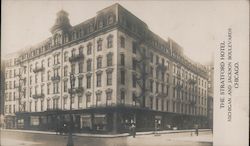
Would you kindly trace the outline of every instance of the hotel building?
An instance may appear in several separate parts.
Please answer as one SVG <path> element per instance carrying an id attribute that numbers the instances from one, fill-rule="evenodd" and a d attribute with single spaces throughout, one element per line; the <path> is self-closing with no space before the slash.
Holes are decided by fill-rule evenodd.
<path id="1" fill-rule="evenodd" d="M 198 124 L 203 128 L 207 126 L 207 99 L 208 79 L 205 67 L 189 59 L 183 52 L 183 48 L 171 39 L 165 40 L 153 33 L 144 22 L 118 4 L 115 4 L 97 12 L 96 16 L 72 27 L 68 18 L 68 13 L 63 10 L 58 12 L 55 24 L 50 29 L 52 36 L 38 44 L 20 51 L 14 56 L 5 60 L 5 109 L 4 107 L 6 126 L 12 128 L 46 130 L 54 130 L 64 123 L 69 122 L 70 94 L 72 92 L 72 111 L 74 119 L 74 130 L 78 132 L 96 132 L 115 133 L 126 132 L 130 123 L 136 123 L 136 127 L 138 131 L 154 130 L 157 125 L 160 129 L 167 129 L 175 127 L 182 129 L 193 128 L 193 124 Z M 74 74 L 75 80 L 71 90 L 70 77 L 70 73 Z"/>

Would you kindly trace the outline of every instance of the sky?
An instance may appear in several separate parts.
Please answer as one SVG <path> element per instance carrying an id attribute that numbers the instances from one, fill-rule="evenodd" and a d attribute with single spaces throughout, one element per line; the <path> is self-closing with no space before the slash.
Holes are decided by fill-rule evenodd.
<path id="1" fill-rule="evenodd" d="M 69 13 L 69 18 L 72 25 L 78 24 L 96 15 L 96 12 L 115 3 L 119 3 L 120 4 L 147 24 L 150 29 L 161 37 L 166 40 L 170 37 L 183 47 L 184 52 L 188 57 L 197 62 L 204 64 L 210 62 L 213 58 L 213 51 L 218 48 L 218 41 L 225 33 L 230 26 L 243 21 L 242 10 L 241 8 L 245 5 L 247 1 L 186 1 L 104 1 L 81 1 L 77 0 L 73 1 L 65 0 L 54 0 L 50 1 L 46 0 L 37 0 L 33 1 L 29 0 L 2 0 L 2 28 L 1 32 L 2 38 L 1 49 L 2 55 L 4 55 L 15 52 L 21 49 L 39 43 L 52 35 L 49 30 L 55 22 L 56 14 L 59 10 L 63 9 Z"/>

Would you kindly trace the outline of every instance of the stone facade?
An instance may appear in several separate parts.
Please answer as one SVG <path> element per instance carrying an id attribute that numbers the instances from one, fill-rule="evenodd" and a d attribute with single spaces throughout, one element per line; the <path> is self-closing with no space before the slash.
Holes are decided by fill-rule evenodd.
<path id="1" fill-rule="evenodd" d="M 5 115 L 17 117 L 15 127 L 40 129 L 45 127 L 49 130 L 53 129 L 54 122 L 60 119 L 67 121 L 67 111 L 69 111 L 70 101 L 70 81 L 69 76 L 72 72 L 75 77 L 74 93 L 71 99 L 76 129 L 80 129 L 92 131 L 121 132 L 125 130 L 127 125 L 132 122 L 138 123 L 138 130 L 147 130 L 155 127 L 155 122 L 161 123 L 161 128 L 164 129 L 170 126 L 178 126 L 184 128 L 188 128 L 199 121 L 204 128 L 207 114 L 207 98 L 208 80 L 206 70 L 202 65 L 195 63 L 183 54 L 183 50 L 177 43 L 170 39 L 166 41 L 150 31 L 145 23 L 118 4 L 115 4 L 98 12 L 96 16 L 82 23 L 72 27 L 69 21 L 67 12 L 63 11 L 58 12 L 56 22 L 51 29 L 52 36 L 41 43 L 37 45 L 22 51 L 15 59 L 15 64 L 11 65 L 6 65 L 6 78 L 5 83 L 6 87 L 5 94 Z M 143 121 L 140 113 L 150 113 L 145 123 L 139 123 Z"/>

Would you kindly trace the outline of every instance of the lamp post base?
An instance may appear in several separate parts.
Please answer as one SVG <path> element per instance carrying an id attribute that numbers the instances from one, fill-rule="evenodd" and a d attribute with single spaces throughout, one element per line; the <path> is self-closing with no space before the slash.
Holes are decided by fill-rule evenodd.
<path id="1" fill-rule="evenodd" d="M 72 133 L 69 133 L 68 141 L 67 146 L 74 146 L 72 135 Z"/>

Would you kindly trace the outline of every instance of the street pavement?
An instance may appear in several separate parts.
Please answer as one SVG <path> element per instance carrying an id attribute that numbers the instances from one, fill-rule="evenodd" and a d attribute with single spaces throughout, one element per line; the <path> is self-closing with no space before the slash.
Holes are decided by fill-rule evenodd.
<path id="1" fill-rule="evenodd" d="M 152 135 L 138 135 L 134 138 L 131 136 L 115 137 L 111 138 L 99 137 L 73 136 L 74 146 L 212 146 L 212 134 L 210 130 L 205 132 L 200 132 L 199 137 L 190 132 L 182 133 L 173 133 Z M 0 142 L 1 146 L 66 146 L 68 137 L 67 135 L 44 134 L 38 133 L 17 132 L 13 131 L 9 131 L 1 130 L 1 140 Z"/>

